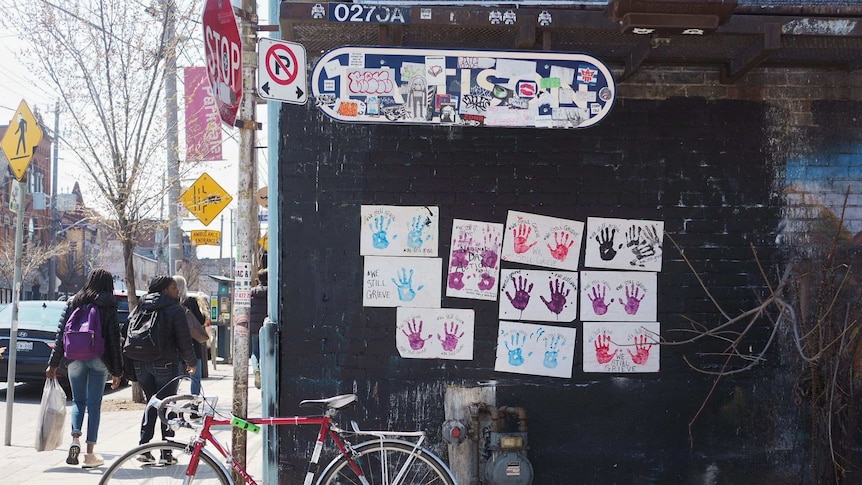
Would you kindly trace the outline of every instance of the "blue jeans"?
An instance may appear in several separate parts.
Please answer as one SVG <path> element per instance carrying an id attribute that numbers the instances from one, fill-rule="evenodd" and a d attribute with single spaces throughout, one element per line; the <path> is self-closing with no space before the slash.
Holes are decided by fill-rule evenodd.
<path id="1" fill-rule="evenodd" d="M 107 368 L 101 358 L 97 357 L 89 360 L 78 360 L 70 362 L 68 366 L 68 374 L 72 392 L 73 402 L 71 416 L 72 436 L 78 436 L 82 434 L 83 419 L 85 411 L 88 415 L 86 444 L 96 444 L 100 422 L 101 405 L 108 374 Z"/>
<path id="2" fill-rule="evenodd" d="M 202 360 L 199 357 L 197 360 L 196 369 L 194 374 L 190 374 L 191 380 L 190 389 L 190 393 L 195 395 L 199 395 L 201 391 L 202 368 L 201 367 Z M 185 364 L 183 360 L 180 360 L 178 364 L 180 369 L 185 369 Z"/>
<path id="3" fill-rule="evenodd" d="M 159 360 L 154 362 L 148 362 L 134 361 L 134 365 L 136 376 L 148 402 L 153 395 L 163 398 L 176 394 L 179 382 L 175 379 L 179 374 L 179 367 L 176 361 Z M 162 440 L 174 436 L 174 431 L 159 420 L 156 408 L 151 408 L 143 415 L 140 436 L 140 444 L 150 443 L 154 435 L 156 422 L 160 424 Z"/>

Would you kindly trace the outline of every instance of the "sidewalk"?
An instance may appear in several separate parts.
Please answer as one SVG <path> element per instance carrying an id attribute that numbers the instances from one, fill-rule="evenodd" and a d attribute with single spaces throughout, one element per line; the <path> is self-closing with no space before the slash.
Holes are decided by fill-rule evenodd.
<path id="1" fill-rule="evenodd" d="M 93 469 L 83 469 L 79 466 L 70 466 L 65 463 L 69 439 L 64 438 L 64 444 L 53 452 L 36 452 L 33 446 L 36 430 L 35 417 L 38 413 L 40 389 L 34 403 L 25 395 L 19 403 L 19 385 L 16 389 L 16 401 L 13 408 L 13 420 L 11 446 L 3 446 L 0 440 L 0 481 L 4 484 L 31 484 L 60 483 L 64 485 L 93 484 L 97 483 L 105 469 L 116 458 L 137 445 L 142 413 L 144 405 L 131 402 L 131 386 L 107 392 L 103 400 L 99 439 L 96 449 L 106 460 L 105 466 Z M 202 381 L 203 393 L 208 396 L 218 396 L 217 409 L 226 413 L 231 410 L 233 391 L 233 366 L 221 363 L 215 371 L 210 363 L 209 377 Z M 247 441 L 247 469 L 259 483 L 262 479 L 262 434 L 249 433 Z M 261 392 L 253 386 L 253 377 L 249 375 L 248 414 L 252 416 L 260 416 Z M 214 433 L 221 442 L 231 446 L 231 429 L 220 429 Z M 177 439 L 191 436 L 189 430 L 177 430 Z M 180 387 L 180 393 L 188 392 L 188 382 L 183 382 Z M 71 410 L 67 407 L 66 425 L 68 429 Z M 5 419 L 5 403 L 2 416 L 1 427 Z M 156 429 L 156 440 L 161 437 Z M 30 408 L 35 405 L 35 412 Z"/>

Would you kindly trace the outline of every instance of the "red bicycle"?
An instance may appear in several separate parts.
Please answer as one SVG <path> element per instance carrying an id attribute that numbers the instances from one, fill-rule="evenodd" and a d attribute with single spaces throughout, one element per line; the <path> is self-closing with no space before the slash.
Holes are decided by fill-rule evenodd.
<path id="1" fill-rule="evenodd" d="M 216 400 L 194 395 L 177 395 L 160 400 L 153 397 L 147 407 L 157 407 L 159 419 L 173 427 L 195 430 L 194 436 L 186 443 L 172 440 L 142 445 L 121 456 L 107 469 L 99 484 L 105 485 L 134 484 L 233 484 L 231 476 L 223 462 L 228 464 L 249 485 L 257 483 L 233 457 L 228 447 L 220 442 L 211 432 L 211 428 L 232 426 L 256 432 L 260 426 L 319 426 L 319 433 L 310 459 L 304 484 L 330 485 L 343 484 L 381 485 L 456 484 L 451 471 L 439 457 L 422 446 L 425 440 L 425 432 L 362 431 L 354 421 L 350 431 L 338 427 L 333 420 L 338 411 L 356 402 L 356 394 L 346 394 L 318 400 L 303 400 L 300 407 L 315 407 L 322 411 L 321 415 L 244 419 L 223 415 L 215 409 Z M 316 482 L 315 474 L 327 437 L 334 442 L 339 454 L 324 468 Z M 350 441 L 354 436 L 371 438 L 355 445 Z M 210 445 L 223 459 L 218 459 L 206 446 Z M 150 459 L 155 456 L 169 457 L 156 461 Z"/>

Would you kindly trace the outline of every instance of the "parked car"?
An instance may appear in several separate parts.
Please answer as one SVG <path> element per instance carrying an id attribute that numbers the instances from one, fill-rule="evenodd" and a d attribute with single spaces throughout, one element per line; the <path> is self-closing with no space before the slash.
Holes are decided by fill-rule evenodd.
<path id="1" fill-rule="evenodd" d="M 43 383 L 45 379 L 45 372 L 50 354 L 53 348 L 56 334 L 62 314 L 66 307 L 66 302 L 49 300 L 19 301 L 17 341 L 16 371 L 15 378 L 16 382 Z M 0 347 L 8 348 L 0 362 L 0 382 L 6 382 L 8 377 L 10 331 L 12 322 L 12 304 L 0 307 Z"/>

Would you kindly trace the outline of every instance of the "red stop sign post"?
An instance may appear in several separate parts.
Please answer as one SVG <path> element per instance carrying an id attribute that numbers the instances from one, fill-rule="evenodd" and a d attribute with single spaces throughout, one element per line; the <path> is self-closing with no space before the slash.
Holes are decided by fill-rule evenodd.
<path id="1" fill-rule="evenodd" d="M 239 30 L 230 0 L 206 0 L 202 18 L 208 76 L 219 111 L 221 119 L 230 126 L 234 126 L 242 95 L 242 51 Z"/>

